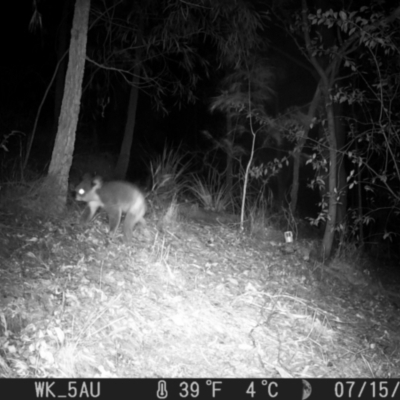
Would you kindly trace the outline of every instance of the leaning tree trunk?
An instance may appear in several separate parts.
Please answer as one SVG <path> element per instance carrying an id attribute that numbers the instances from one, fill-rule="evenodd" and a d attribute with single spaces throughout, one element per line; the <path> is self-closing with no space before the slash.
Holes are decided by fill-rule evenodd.
<path id="1" fill-rule="evenodd" d="M 76 130 L 79 114 L 86 53 L 86 49 L 88 25 L 90 6 L 90 0 L 76 0 L 70 42 L 69 57 L 68 68 L 65 81 L 65 87 L 57 133 L 49 169 L 47 181 L 54 186 L 52 202 L 58 210 L 62 210 L 65 206 L 67 198 L 68 182 L 69 173 L 72 162 Z"/>
<path id="2" fill-rule="evenodd" d="M 142 58 L 142 38 L 143 20 L 140 20 L 137 39 L 137 46 L 135 58 L 134 76 L 131 85 L 127 116 L 127 121 L 125 127 L 123 139 L 121 146 L 120 152 L 115 170 L 115 177 L 121 179 L 125 178 L 127 173 L 130 161 L 131 150 L 136 120 L 136 115 L 138 102 L 139 88 Z"/>
<path id="3" fill-rule="evenodd" d="M 138 94 L 139 90 L 137 86 L 131 86 L 128 106 L 128 110 L 127 121 L 125 127 L 123 139 L 117 163 L 115 170 L 115 177 L 119 179 L 124 179 L 126 176 L 130 161 L 130 156 L 136 119 L 136 115 L 138 99 Z"/>

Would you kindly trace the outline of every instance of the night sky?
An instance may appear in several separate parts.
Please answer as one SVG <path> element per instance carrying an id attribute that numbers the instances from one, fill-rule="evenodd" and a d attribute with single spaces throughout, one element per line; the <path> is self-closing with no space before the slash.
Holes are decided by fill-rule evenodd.
<path id="1" fill-rule="evenodd" d="M 5 2 L 6 8 L 2 14 L 9 23 L 2 25 L 2 63 L 1 96 L 0 105 L 1 109 L 0 126 L 2 134 L 16 129 L 26 133 L 31 130 L 38 107 L 53 73 L 56 63 L 56 39 L 62 15 L 61 1 L 44 0 L 38 3 L 38 8 L 42 15 L 42 28 L 37 27 L 35 31 L 29 31 L 29 24 L 34 10 L 32 0 L 25 0 L 16 2 Z M 156 111 L 154 106 L 144 93 L 140 94 L 136 138 L 143 136 L 154 145 L 164 137 L 175 142 L 185 141 L 189 146 L 197 146 L 199 142 L 199 131 L 212 127 L 222 116 L 211 115 L 208 111 L 208 96 L 216 96 L 215 80 L 203 77 L 196 93 L 199 99 L 196 105 L 184 105 L 181 109 L 169 107 L 170 114 L 166 116 Z M 288 48 L 290 52 L 296 52 L 295 48 L 290 49 L 289 41 L 274 31 L 265 32 L 273 47 L 269 55 L 279 71 L 274 86 L 276 92 L 273 107 L 280 112 L 291 105 L 309 102 L 315 84 L 309 74 L 278 54 L 273 48 Z M 49 133 L 53 125 L 53 90 L 46 102 L 39 121 L 41 134 Z M 123 128 L 125 111 L 109 111 L 113 114 L 112 136 L 117 138 Z M 101 127 L 108 125 L 101 120 Z"/>

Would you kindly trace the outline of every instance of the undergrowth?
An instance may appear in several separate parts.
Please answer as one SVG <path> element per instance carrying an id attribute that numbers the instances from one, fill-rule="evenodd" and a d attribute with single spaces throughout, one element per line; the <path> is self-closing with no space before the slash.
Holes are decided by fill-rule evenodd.
<path id="1" fill-rule="evenodd" d="M 188 184 L 189 191 L 191 192 L 200 203 L 205 210 L 210 210 L 219 212 L 228 210 L 232 211 L 233 205 L 233 201 L 232 194 L 229 189 L 230 189 L 226 184 L 223 176 L 221 176 L 215 168 L 209 168 L 207 177 L 204 179 L 197 175 L 192 175 L 190 178 L 190 184 Z"/>
<path id="2" fill-rule="evenodd" d="M 150 237 L 145 240 L 139 231 L 128 245 L 123 242 L 121 229 L 114 238 L 109 238 L 108 225 L 102 215 L 84 226 L 79 223 L 80 213 L 72 206 L 62 220 L 41 222 L 34 213 L 38 181 L 18 185 L 18 196 L 28 203 L 28 216 L 21 219 L 21 212 L 1 206 L 2 226 L 0 233 L 0 271 L 2 306 L 0 312 L 0 377 L 211 377 L 215 376 L 234 377 L 317 377 L 360 376 L 385 377 L 398 371 L 398 338 L 384 323 L 395 315 L 389 303 L 377 300 L 380 295 L 368 296 L 368 303 L 358 286 L 352 286 L 336 278 L 356 271 L 349 263 L 347 268 L 336 264 L 337 275 L 317 275 L 314 271 L 326 271 L 316 261 L 306 262 L 300 248 L 287 249 L 283 241 L 283 232 L 276 230 L 274 216 L 270 214 L 270 199 L 260 199 L 246 210 L 249 231 L 239 232 L 236 225 L 221 222 L 219 211 L 230 209 L 229 197 L 212 176 L 206 181 L 184 179 L 189 167 L 181 158 L 167 152 L 153 162 L 153 196 L 165 196 L 170 200 L 157 209 L 151 208 L 146 216 Z M 193 182 L 206 213 L 217 217 L 199 221 L 180 217 L 179 193 L 188 189 L 188 182 Z M 284 229 L 293 228 L 293 217 L 283 213 Z M 367 329 L 372 333 L 367 339 L 358 340 Z M 365 282 L 358 278 L 354 285 Z M 4 248 L 13 249 L 2 254 Z M 360 325 L 356 321 L 362 313 Z"/>
<path id="3" fill-rule="evenodd" d="M 151 186 L 150 193 L 153 198 L 171 200 L 180 196 L 186 187 L 185 176 L 189 170 L 191 161 L 190 156 L 186 153 L 181 154 L 178 150 L 166 146 L 161 154 L 153 158 L 150 162 Z"/>

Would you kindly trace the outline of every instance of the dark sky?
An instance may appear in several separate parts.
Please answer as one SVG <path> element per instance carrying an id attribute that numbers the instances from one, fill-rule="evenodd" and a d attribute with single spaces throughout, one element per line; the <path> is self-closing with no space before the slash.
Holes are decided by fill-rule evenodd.
<path id="1" fill-rule="evenodd" d="M 37 6 L 42 15 L 42 26 L 33 31 L 29 30 L 29 23 L 32 18 L 34 9 L 32 0 L 5 1 L 2 15 L 9 23 L 1 24 L 2 58 L 1 68 L 0 131 L 5 132 L 12 130 L 30 131 L 39 105 L 53 73 L 56 63 L 56 43 L 61 15 L 62 0 L 40 0 Z M 207 113 L 208 100 L 205 96 L 214 96 L 217 92 L 213 88 L 214 83 L 204 79 L 199 87 L 198 95 L 201 99 L 196 106 L 189 106 L 173 110 L 166 119 L 155 113 L 150 101 L 143 94 L 139 98 L 139 107 L 136 138 L 145 137 L 148 141 L 153 134 L 153 142 L 162 142 L 160 134 L 172 136 L 175 141 L 184 140 L 198 145 L 198 132 L 218 122 L 218 116 Z M 274 50 L 274 47 L 286 51 L 295 56 L 297 51 L 287 38 L 273 30 L 267 30 L 266 34 L 272 45 L 270 55 L 279 72 L 274 82 L 276 97 L 272 108 L 279 112 L 294 104 L 304 104 L 310 100 L 315 83 L 309 74 Z M 43 109 L 40 124 L 41 132 L 47 132 L 52 122 L 52 97 L 50 96 Z M 108 129 L 123 130 L 124 113 L 119 110 L 110 113 L 116 122 Z M 108 124 L 100 120 L 100 126 L 104 127 Z M 216 125 L 214 129 L 221 129 Z"/>
<path id="2" fill-rule="evenodd" d="M 35 113 L 46 88 L 55 65 L 54 39 L 56 34 L 56 22 L 60 16 L 56 9 L 49 6 L 43 16 L 43 29 L 32 33 L 29 29 L 29 23 L 33 14 L 32 0 L 20 0 L 15 2 L 5 2 L 2 14 L 8 23 L 1 24 L 1 42 L 2 54 L 0 87 L 1 95 L 0 105 L 2 112 L 0 119 L 0 129 L 26 129 L 23 123 L 25 119 Z M 55 2 L 46 0 L 46 3 L 57 3 Z"/>

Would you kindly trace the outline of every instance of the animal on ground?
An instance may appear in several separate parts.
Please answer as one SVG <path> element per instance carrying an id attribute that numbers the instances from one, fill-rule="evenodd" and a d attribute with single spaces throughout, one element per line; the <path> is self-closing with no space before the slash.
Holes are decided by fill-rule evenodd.
<path id="1" fill-rule="evenodd" d="M 146 204 L 145 197 L 141 190 L 135 185 L 125 181 L 114 181 L 104 182 L 100 176 L 93 177 L 87 173 L 83 178 L 82 182 L 76 187 L 76 200 L 86 202 L 87 205 L 82 215 L 82 219 L 85 223 L 91 220 L 99 208 L 103 208 L 108 215 L 109 227 L 113 237 L 117 229 L 120 224 L 122 213 L 125 213 L 125 218 L 123 226 L 124 238 L 128 244 L 132 239 L 132 233 L 135 226 L 138 223 L 145 227 L 144 216 L 146 212 Z"/>

